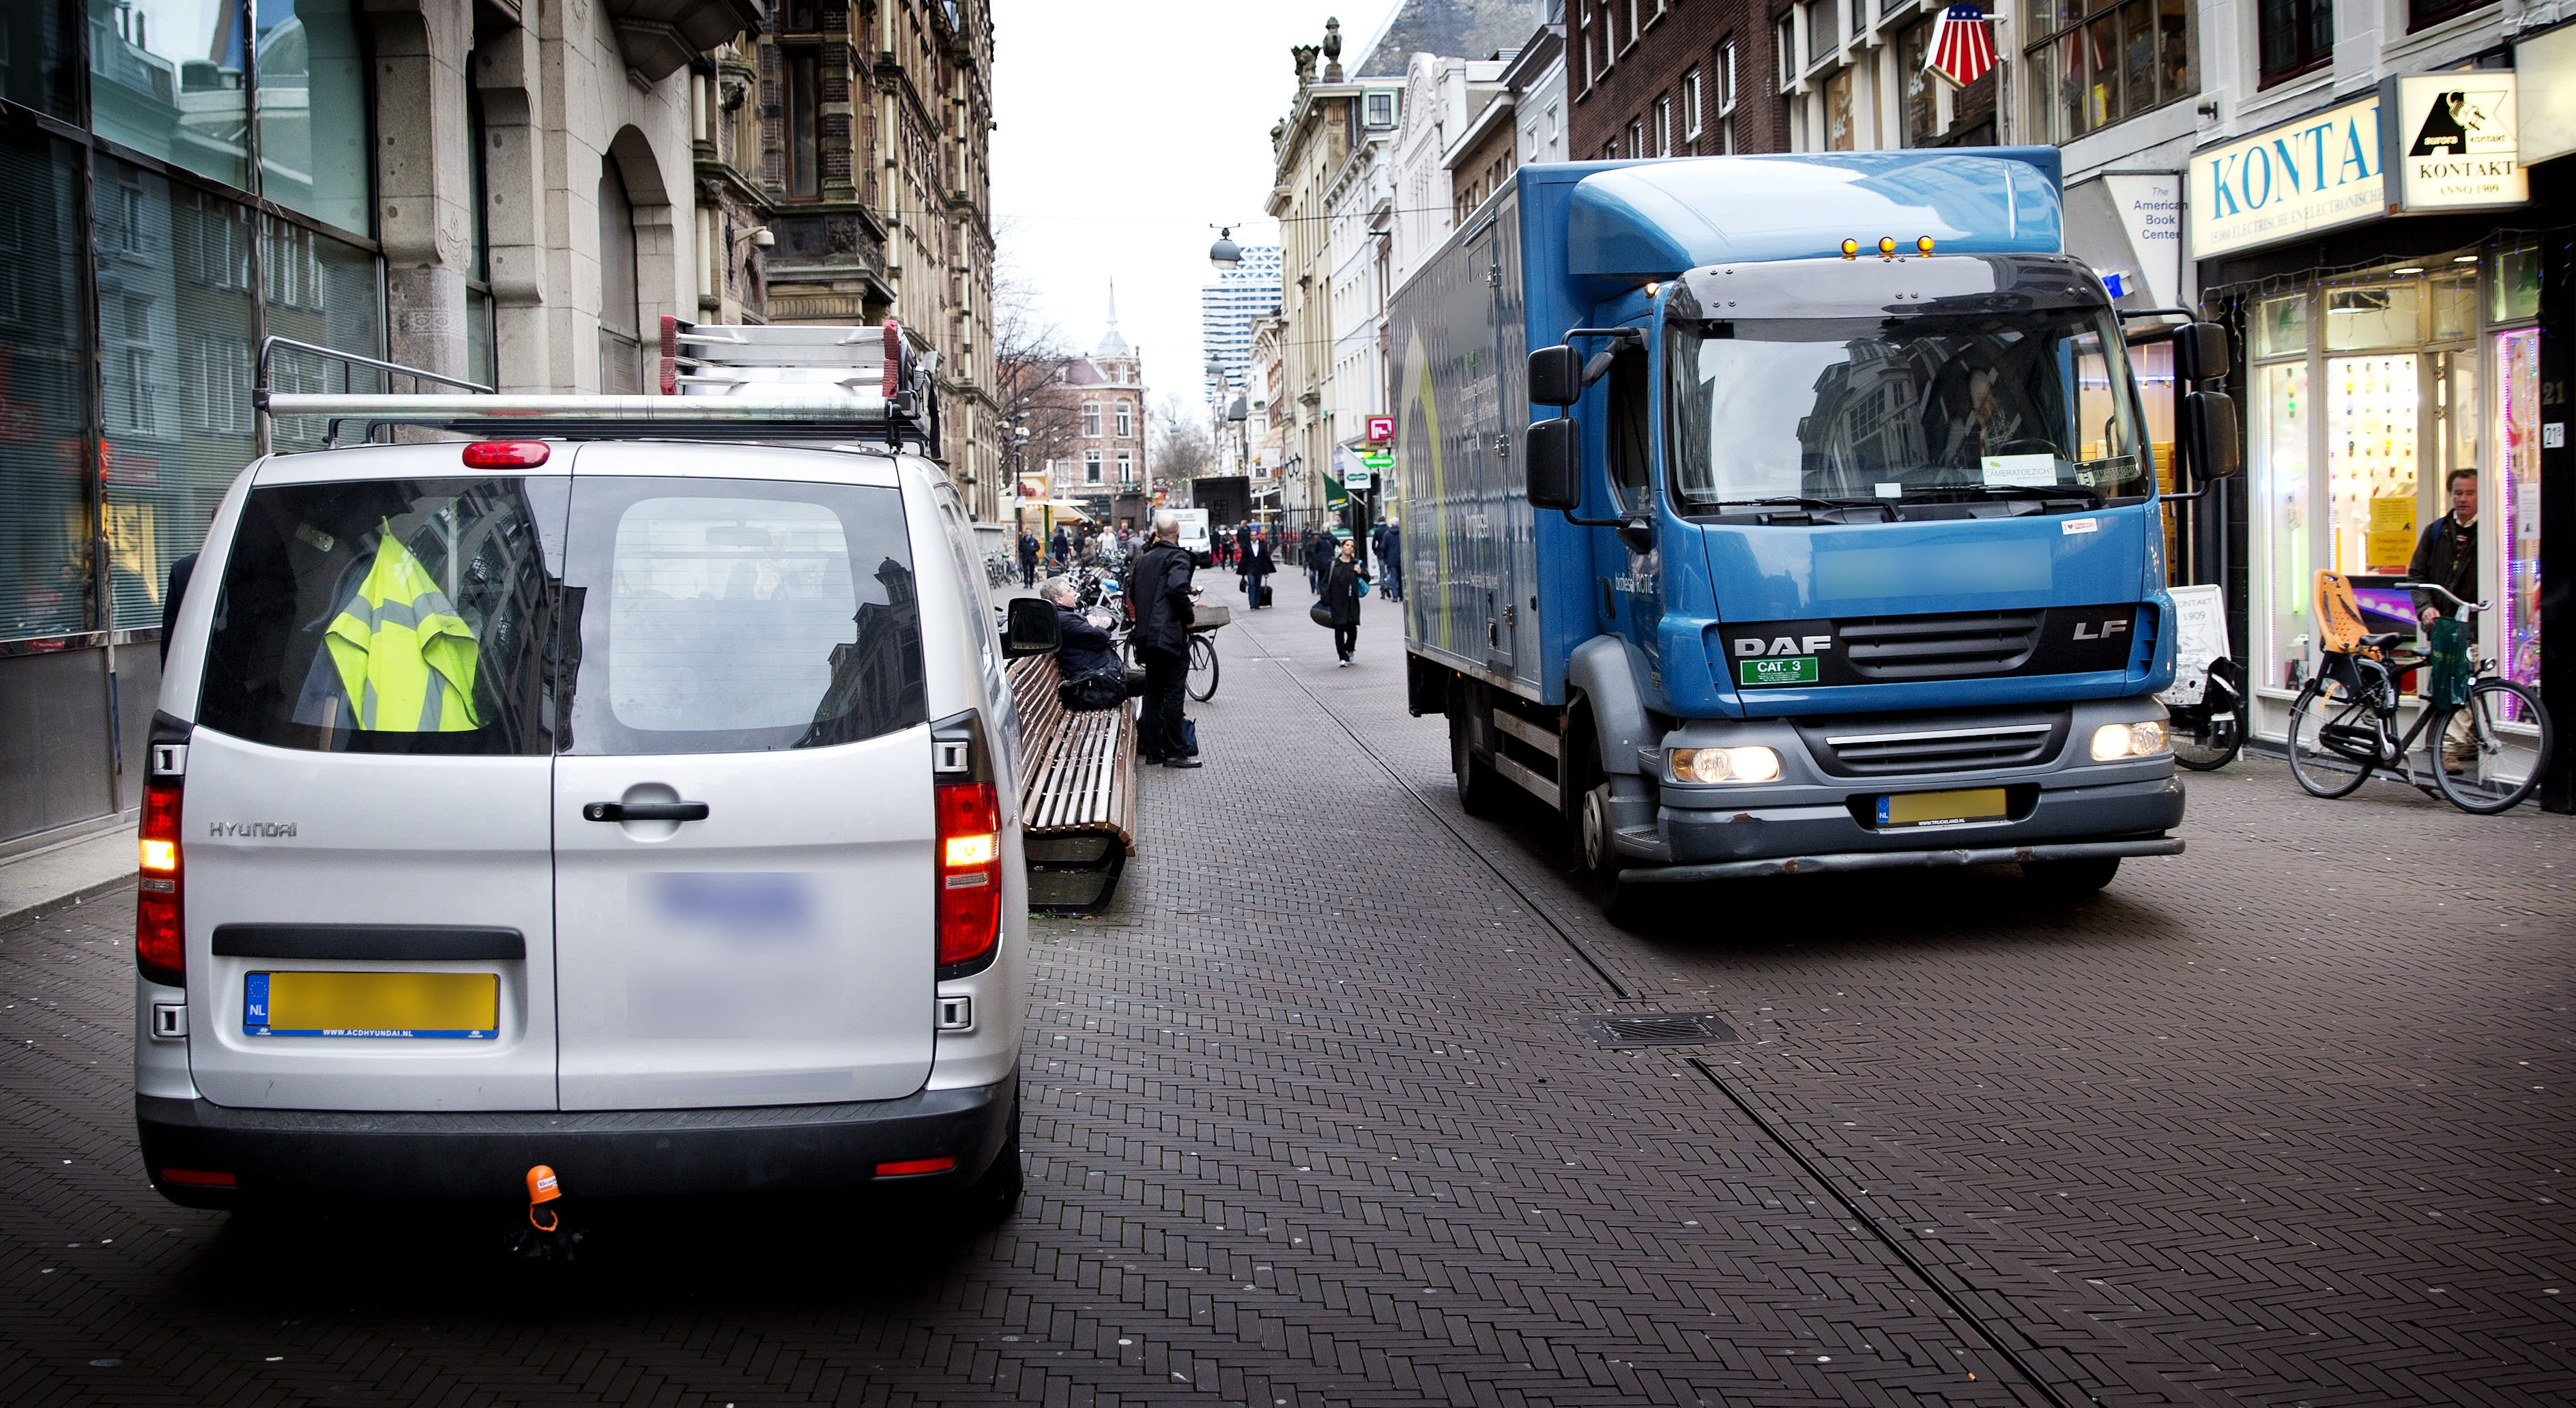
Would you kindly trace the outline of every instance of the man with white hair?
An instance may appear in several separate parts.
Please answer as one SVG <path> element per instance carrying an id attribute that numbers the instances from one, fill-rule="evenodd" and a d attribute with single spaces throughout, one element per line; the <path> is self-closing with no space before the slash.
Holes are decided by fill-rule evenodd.
<path id="1" fill-rule="evenodd" d="M 1059 626 L 1058 665 L 1061 676 L 1067 680 L 1104 670 L 1124 668 L 1117 659 L 1114 642 L 1105 626 L 1108 616 L 1084 614 L 1078 607 L 1078 591 L 1070 578 L 1056 576 L 1046 579 L 1038 588 L 1039 595 L 1056 607 Z"/>
<path id="2" fill-rule="evenodd" d="M 1191 578 L 1195 569 L 1192 556 L 1178 545 L 1179 523 L 1174 513 L 1158 512 L 1153 519 L 1153 540 L 1136 561 L 1127 593 L 1135 622 L 1131 635 L 1147 677 L 1138 745 L 1143 761 L 1176 768 L 1198 768 L 1200 761 L 1186 740 L 1183 722 L 1183 698 L 1187 675 L 1188 628 L 1193 619 Z"/>

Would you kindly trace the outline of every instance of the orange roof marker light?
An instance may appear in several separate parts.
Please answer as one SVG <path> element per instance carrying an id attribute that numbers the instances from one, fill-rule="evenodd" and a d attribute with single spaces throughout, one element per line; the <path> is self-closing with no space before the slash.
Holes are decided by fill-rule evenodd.
<path id="1" fill-rule="evenodd" d="M 1861 246 L 1856 239 L 1846 238 L 1841 243 L 1841 255 L 1847 260 L 1855 260 Z"/>
<path id="2" fill-rule="evenodd" d="M 1935 242 L 1933 237 L 1927 235 L 1917 238 L 1916 247 L 1919 255 L 1928 257 L 1933 254 L 1935 247 Z"/>
<path id="3" fill-rule="evenodd" d="M 1878 251 L 1883 259 L 1892 260 L 1895 256 L 1897 245 L 1894 237 L 1882 237 L 1878 242 Z"/>

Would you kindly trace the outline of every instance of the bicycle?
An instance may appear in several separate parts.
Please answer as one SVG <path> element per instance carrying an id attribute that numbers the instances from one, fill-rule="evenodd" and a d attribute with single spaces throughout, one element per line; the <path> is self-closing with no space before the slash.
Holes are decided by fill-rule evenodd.
<path id="1" fill-rule="evenodd" d="M 2195 771 L 2213 771 L 2236 759 L 2244 744 L 2242 670 L 2231 658 L 2219 657 L 2208 662 L 2199 701 L 2186 705 L 2168 704 L 2167 734 L 2177 764 Z"/>
<path id="2" fill-rule="evenodd" d="M 2414 726 L 2400 736 L 2395 726 L 2400 704 L 2399 677 L 2408 670 L 2435 667 L 2435 655 L 2395 656 L 2393 648 L 2406 631 L 2358 635 L 2349 651 L 2326 651 L 2324 665 L 2295 698 L 2289 718 L 2288 753 L 2293 776 L 2306 791 L 2320 798 L 2340 798 L 2356 790 L 2376 771 L 2384 770 L 2440 795 L 2466 812 L 2484 815 L 2506 812 L 2529 796 L 2547 769 L 2554 742 L 2553 725 L 2535 690 L 2496 675 L 2495 662 L 2471 657 L 2463 662 L 2466 683 L 2457 704 L 2442 704 L 2440 678 Z M 2489 602 L 2469 603 L 2436 583 L 2398 582 L 2394 586 L 2437 594 L 2457 608 L 2451 618 L 2464 635 Z M 2533 729 L 2537 748 L 2526 771 L 2508 767 L 2506 723 Z M 2427 737 L 2426 760 L 2433 782 L 2427 787 L 2404 763 L 2419 737 Z"/>

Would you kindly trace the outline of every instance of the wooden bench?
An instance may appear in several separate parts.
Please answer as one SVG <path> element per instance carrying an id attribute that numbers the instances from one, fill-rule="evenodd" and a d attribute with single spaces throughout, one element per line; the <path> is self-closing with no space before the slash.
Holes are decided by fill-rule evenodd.
<path id="1" fill-rule="evenodd" d="M 1063 709 L 1056 694 L 1060 676 L 1055 655 L 1038 655 L 1017 659 L 1007 667 L 1020 721 L 1021 749 L 1017 782 L 1019 791 L 1030 909 L 1050 914 L 1090 914 L 1105 908 L 1134 849 L 1137 720 L 1132 699 L 1114 709 L 1076 713 Z"/>

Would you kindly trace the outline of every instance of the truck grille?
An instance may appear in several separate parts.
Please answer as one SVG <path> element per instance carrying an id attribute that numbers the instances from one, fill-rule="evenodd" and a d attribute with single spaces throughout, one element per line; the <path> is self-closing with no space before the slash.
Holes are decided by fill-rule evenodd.
<path id="1" fill-rule="evenodd" d="M 2027 662 L 2040 643 L 2044 612 L 2033 610 L 1862 618 L 1837 621 L 1835 626 L 1850 670 L 1863 678 L 1881 681 L 1917 680 L 2009 673 Z"/>
<path id="2" fill-rule="evenodd" d="M 1813 758 L 1828 772 L 1844 776 L 1927 774 L 2039 765 L 2054 757 L 2063 745 L 2070 717 L 2066 711 L 2013 710 L 1987 713 L 1950 712 L 1934 715 L 1879 715 L 1809 721 L 1798 726 Z"/>

